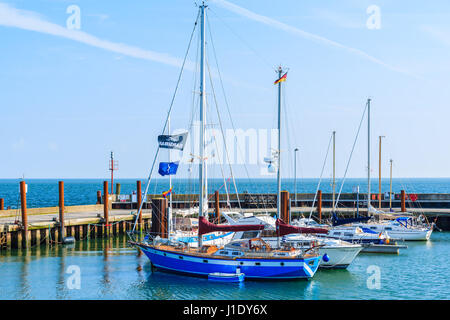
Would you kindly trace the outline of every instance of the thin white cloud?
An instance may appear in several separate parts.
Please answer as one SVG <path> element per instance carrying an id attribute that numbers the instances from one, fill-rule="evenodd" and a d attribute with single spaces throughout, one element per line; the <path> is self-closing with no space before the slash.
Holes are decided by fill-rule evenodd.
<path id="1" fill-rule="evenodd" d="M 418 78 L 417 76 L 407 71 L 394 66 L 392 66 L 378 59 L 359 49 L 353 48 L 323 37 L 315 34 L 310 33 L 295 27 L 286 24 L 276 20 L 253 12 L 249 10 L 224 0 L 210 0 L 223 8 L 254 21 L 256 21 L 277 29 L 296 35 L 309 40 L 329 46 L 345 50 L 348 52 L 359 56 L 374 63 L 378 64 L 390 70 Z"/>
<path id="2" fill-rule="evenodd" d="M 11 144 L 12 149 L 15 151 L 19 151 L 24 150 L 25 146 L 25 140 L 22 136 L 19 140 L 15 141 Z"/>
<path id="3" fill-rule="evenodd" d="M 88 16 L 92 17 L 97 18 L 102 22 L 108 19 L 109 19 L 109 15 L 105 14 L 89 14 L 86 16 Z"/>
<path id="4" fill-rule="evenodd" d="M 183 61 L 164 53 L 160 53 L 121 43 L 112 42 L 107 40 L 104 40 L 84 32 L 76 30 L 71 30 L 59 25 L 47 21 L 41 16 L 34 12 L 17 9 L 5 3 L 0 3 L 0 26 L 12 27 L 32 31 L 38 32 L 69 39 L 92 46 L 131 57 L 153 61 L 176 67 L 181 67 Z"/>
<path id="5" fill-rule="evenodd" d="M 450 30 L 448 29 L 443 29 L 435 26 L 427 25 L 423 25 L 419 28 L 428 34 L 436 40 L 447 46 L 450 46 Z"/>

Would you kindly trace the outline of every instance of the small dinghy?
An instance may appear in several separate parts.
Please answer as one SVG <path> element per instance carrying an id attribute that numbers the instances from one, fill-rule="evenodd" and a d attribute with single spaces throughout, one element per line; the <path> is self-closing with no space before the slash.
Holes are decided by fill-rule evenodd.
<path id="1" fill-rule="evenodd" d="M 212 281 L 221 282 L 240 282 L 244 281 L 245 275 L 242 273 L 225 273 L 215 272 L 217 273 L 212 273 L 208 274 L 208 280 Z"/>

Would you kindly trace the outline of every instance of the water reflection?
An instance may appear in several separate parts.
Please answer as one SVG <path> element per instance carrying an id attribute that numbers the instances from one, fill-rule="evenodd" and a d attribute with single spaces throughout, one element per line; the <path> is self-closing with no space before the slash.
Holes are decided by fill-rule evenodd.
<path id="1" fill-rule="evenodd" d="M 55 249 L 56 254 L 59 258 L 58 279 L 57 277 L 56 285 L 55 290 L 56 288 L 56 298 L 59 299 L 66 299 L 67 295 L 67 289 L 65 281 L 65 277 L 66 275 L 65 273 L 66 269 L 65 256 L 66 258 L 68 248 L 65 246 L 56 246 Z"/>
<path id="2" fill-rule="evenodd" d="M 33 299 L 33 296 L 31 294 L 31 287 L 29 277 L 29 266 L 31 259 L 31 254 L 30 249 L 19 250 L 18 255 L 21 255 L 23 259 L 22 258 L 23 263 L 21 265 L 20 272 L 20 281 L 19 290 L 18 295 L 19 293 L 19 299 Z"/>
<path id="3" fill-rule="evenodd" d="M 44 245 L 27 250 L 11 250 L 0 253 L 1 272 L 0 299 L 239 299 L 380 299 L 418 299 L 449 298 L 450 290 L 446 277 L 449 271 L 450 252 L 448 248 L 450 233 L 436 233 L 436 242 L 408 243 L 408 249 L 404 250 L 398 255 L 386 255 L 366 254 L 358 256 L 348 269 L 340 270 L 319 270 L 311 281 L 245 281 L 241 283 L 223 283 L 211 282 L 204 278 L 196 278 L 151 269 L 151 264 L 145 255 L 128 246 L 126 237 L 80 241 L 70 246 L 49 246 Z M 372 265 L 381 266 L 382 290 L 368 290 L 366 283 L 368 275 L 367 268 Z M 67 286 L 67 281 L 71 274 L 66 273 L 70 265 L 80 266 L 82 279 L 81 290 L 70 290 Z M 427 288 L 421 288 L 421 282 L 417 280 L 424 274 L 429 274 Z"/>

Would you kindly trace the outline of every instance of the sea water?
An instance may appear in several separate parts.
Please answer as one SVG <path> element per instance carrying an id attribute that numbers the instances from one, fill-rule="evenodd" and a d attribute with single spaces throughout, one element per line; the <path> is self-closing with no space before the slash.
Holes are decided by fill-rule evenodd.
<path id="1" fill-rule="evenodd" d="M 245 281 L 241 283 L 223 283 L 211 282 L 206 279 L 186 276 L 151 269 L 150 263 L 145 255 L 138 255 L 137 250 L 128 246 L 124 236 L 108 239 L 101 239 L 78 241 L 74 246 L 41 246 L 26 250 L 11 250 L 0 254 L 0 299 L 244 299 L 300 299 L 450 299 L 449 273 L 450 249 L 450 232 L 434 232 L 429 242 L 407 242 L 408 248 L 400 250 L 399 255 L 385 254 L 359 254 L 351 265 L 345 270 L 320 269 L 311 280 L 280 281 Z"/>
<path id="2" fill-rule="evenodd" d="M 96 195 L 98 190 L 103 191 L 103 179 L 64 179 L 65 199 L 65 206 L 95 204 L 97 200 Z M 58 179 L 26 179 L 28 187 L 27 196 L 27 206 L 31 208 L 38 207 L 58 206 Z M 398 193 L 403 189 L 410 193 L 450 193 L 450 178 L 395 178 L 393 182 L 393 192 Z M 259 193 L 264 194 L 277 192 L 276 179 L 236 179 L 236 188 L 239 193 Z M 9 206 L 14 209 L 20 207 L 19 179 L 0 179 L 0 198 L 5 198 L 5 206 Z M 315 193 L 319 184 L 319 179 L 282 179 L 282 190 L 287 190 L 292 193 L 296 190 L 300 193 Z M 198 194 L 198 187 L 197 180 L 181 179 L 173 179 L 173 193 L 180 194 Z M 211 193 L 218 189 L 221 193 L 236 193 L 232 180 L 210 179 L 208 188 Z M 341 192 L 355 192 L 356 187 L 360 186 L 360 193 L 365 193 L 367 189 L 367 179 L 346 179 Z M 148 189 L 148 194 L 161 194 L 169 189 L 168 179 L 154 179 Z M 120 179 L 114 180 L 114 184 L 121 183 L 121 194 L 130 194 L 136 190 L 136 179 Z M 330 193 L 332 189 L 330 179 L 323 179 L 320 184 L 320 190 L 325 193 Z M 382 192 L 388 192 L 390 187 L 388 179 L 382 179 Z M 371 183 L 371 189 L 378 192 L 378 179 L 373 179 Z M 336 191 L 340 190 L 342 180 L 336 179 Z M 145 182 L 143 178 L 143 189 L 145 189 Z"/>
<path id="3" fill-rule="evenodd" d="M 3 250 L 0 254 L 0 299 L 450 299 L 449 275 L 450 271 L 450 232 L 434 231 L 429 242 L 406 242 L 408 249 L 400 249 L 399 255 L 385 254 L 359 254 L 353 263 L 346 270 L 319 270 L 311 280 L 258 282 L 249 280 L 239 284 L 214 283 L 208 280 L 151 270 L 150 263 L 144 255 L 138 255 L 136 249 L 129 247 L 125 236 L 108 239 L 95 239 L 79 241 L 70 246 L 39 246 L 26 250 Z M 102 180 L 65 180 L 65 205 L 91 204 L 96 202 L 96 191 L 102 189 Z M 27 180 L 28 185 L 27 204 L 31 207 L 56 206 L 58 202 L 58 180 Z M 450 179 L 395 179 L 393 188 L 396 193 L 405 188 L 411 192 L 450 193 Z M 276 184 L 272 180 L 249 181 L 241 178 L 237 182 L 239 192 L 275 193 Z M 18 180 L 0 180 L 0 197 L 5 198 L 6 205 L 18 205 Z M 305 179 L 298 181 L 297 192 L 316 192 L 318 179 Z M 194 193 L 196 186 L 186 180 L 173 185 L 179 193 Z M 352 187 L 358 185 L 364 193 L 364 179 L 348 179 L 343 192 L 352 192 Z M 149 193 L 159 193 L 168 189 L 167 181 L 157 181 L 150 186 Z M 120 180 L 122 193 L 130 193 L 135 190 L 136 180 Z M 215 180 L 210 184 L 211 190 L 223 188 L 223 181 Z M 325 192 L 331 191 L 329 183 L 323 180 L 321 189 Z M 293 180 L 287 180 L 284 188 L 294 191 Z M 389 181 L 383 181 L 383 189 L 388 190 Z"/>

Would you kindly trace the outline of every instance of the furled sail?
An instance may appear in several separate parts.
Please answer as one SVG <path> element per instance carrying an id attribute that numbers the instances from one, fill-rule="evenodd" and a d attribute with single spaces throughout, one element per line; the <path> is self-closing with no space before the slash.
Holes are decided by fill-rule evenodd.
<path id="1" fill-rule="evenodd" d="M 277 218 L 276 222 L 277 230 L 279 236 L 283 236 L 288 234 L 297 233 L 318 233 L 327 234 L 328 230 L 323 228 L 305 227 L 298 227 L 287 224 L 282 220 Z"/>
<path id="2" fill-rule="evenodd" d="M 248 231 L 257 230 L 261 230 L 265 229 L 263 224 L 241 225 L 217 225 L 209 222 L 206 218 L 206 217 L 201 216 L 200 218 L 199 216 L 199 225 L 198 234 L 201 235 L 212 232 L 217 231 L 231 232 Z"/>
<path id="3" fill-rule="evenodd" d="M 349 218 L 338 218 L 336 214 L 334 212 L 333 215 L 332 222 L 333 226 L 337 226 L 351 223 L 360 222 L 366 222 L 372 218 L 372 216 L 367 217 Z"/>

